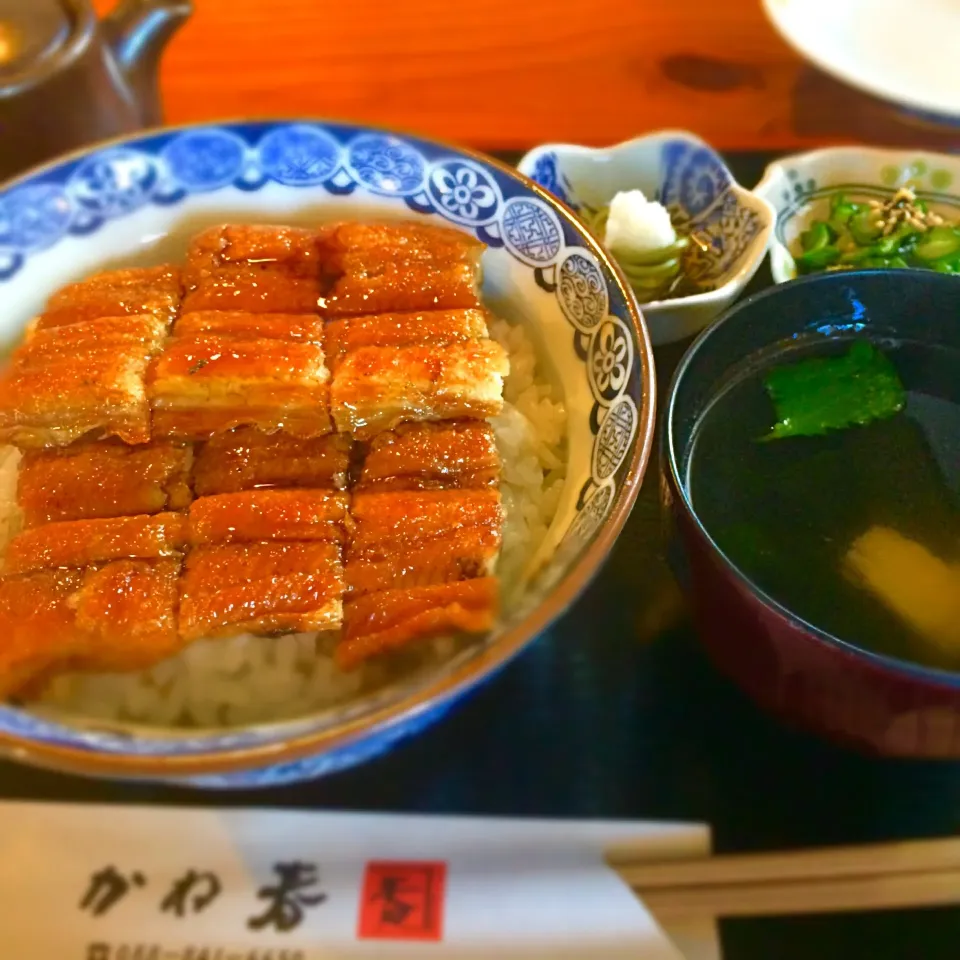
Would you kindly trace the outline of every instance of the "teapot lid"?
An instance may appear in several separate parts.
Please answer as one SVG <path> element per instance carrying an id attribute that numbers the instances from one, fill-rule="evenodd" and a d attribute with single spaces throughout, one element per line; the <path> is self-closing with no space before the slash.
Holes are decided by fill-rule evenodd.
<path id="1" fill-rule="evenodd" d="M 44 66 L 46 61 L 57 54 L 68 43 L 75 28 L 74 18 L 68 6 L 60 0 L 30 0 L 26 3 L 21 0 L 0 0 L 0 85 Z"/>

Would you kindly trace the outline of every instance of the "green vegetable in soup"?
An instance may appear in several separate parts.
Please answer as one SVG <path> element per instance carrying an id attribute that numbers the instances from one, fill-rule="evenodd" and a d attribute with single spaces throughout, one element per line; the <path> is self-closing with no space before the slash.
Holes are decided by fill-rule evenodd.
<path id="1" fill-rule="evenodd" d="M 855 341 L 844 355 L 808 358 L 793 364 L 774 368 L 765 375 L 764 386 L 775 407 L 777 421 L 765 440 L 802 436 L 815 436 L 893 416 L 904 408 L 906 397 L 894 364 L 869 341 Z"/>
<path id="2" fill-rule="evenodd" d="M 948 224 L 908 189 L 903 188 L 884 203 L 879 200 L 851 201 L 842 192 L 832 196 L 828 218 L 814 220 L 800 236 L 799 248 L 793 252 L 798 274 L 805 274 L 825 270 L 920 267 L 953 274 L 960 273 L 960 224 Z"/>

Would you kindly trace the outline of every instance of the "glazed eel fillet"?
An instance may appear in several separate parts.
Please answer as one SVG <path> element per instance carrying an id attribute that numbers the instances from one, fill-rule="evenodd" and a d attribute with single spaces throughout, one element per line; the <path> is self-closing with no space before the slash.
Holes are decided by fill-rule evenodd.
<path id="1" fill-rule="evenodd" d="M 497 487 L 501 466 L 493 430 L 488 422 L 477 420 L 453 420 L 437 423 L 409 423 L 379 434 L 372 440 L 365 455 L 356 490 L 405 490 Z"/>
<path id="2" fill-rule="evenodd" d="M 323 343 L 324 337 L 324 322 L 317 314 L 256 313 L 222 310 L 211 310 L 186 313 L 175 323 L 174 332 L 180 339 L 206 335 L 216 335 L 244 340 L 268 339 Z"/>
<path id="3" fill-rule="evenodd" d="M 500 547 L 500 504 L 498 491 L 433 491 L 408 494 L 395 493 L 358 495 L 353 512 L 357 533 L 346 552 L 346 573 L 349 597 L 394 587 L 421 586 L 438 582 L 466 579 L 491 573 Z M 424 522 L 429 513 L 436 520 Z M 390 523 L 394 529 L 384 529 Z"/>
<path id="4" fill-rule="evenodd" d="M 273 541 L 324 541 L 341 544 L 347 537 L 349 495 L 338 491 L 315 489 L 260 489 L 200 497 L 191 504 L 189 512 L 189 540 L 194 545 L 214 543 Z"/>
<path id="5" fill-rule="evenodd" d="M 179 652 L 184 643 L 178 631 L 176 617 L 181 560 L 175 557 L 148 560 L 120 559 L 87 567 L 46 569 L 0 579 L 0 630 L 4 639 L 0 649 L 0 696 L 9 696 L 62 670 L 121 671 L 144 669 Z"/>
<path id="6" fill-rule="evenodd" d="M 57 450 L 28 452 L 21 460 L 17 496 L 26 527 L 58 521 L 152 513 L 185 508 L 191 500 L 189 477 L 192 460 L 192 448 L 161 441 L 132 447 L 114 440 L 97 443 L 80 443 Z"/>
<path id="7" fill-rule="evenodd" d="M 343 585 L 341 550 L 347 523 L 347 495 L 341 492 L 298 489 L 251 491 L 200 498 L 191 504 L 189 512 L 50 523 L 21 532 L 8 546 L 0 588 L 0 634 L 7 639 L 0 647 L 0 694 L 6 695 L 59 669 L 131 670 L 149 666 L 204 636 L 334 629 L 341 624 Z M 26 597 L 39 614 L 24 617 Z M 189 550 L 181 576 L 183 551 Z"/>
<path id="8" fill-rule="evenodd" d="M 422 640 L 454 633 L 482 633 L 491 629 L 495 622 L 498 599 L 498 582 L 494 576 L 402 589 L 392 589 L 362 596 L 349 605 L 345 618 L 342 639 L 336 650 L 336 662 L 344 669 L 351 669 L 367 659 L 407 646 L 414 640 Z"/>
<path id="9" fill-rule="evenodd" d="M 12 443 L 22 448 L 64 446 L 86 435 L 116 436 L 128 444 L 144 443 L 150 440 L 150 414 L 144 379 L 150 358 L 159 348 L 166 330 L 156 317 L 146 314 L 123 317 L 104 317 L 63 326 L 35 329 L 13 353 L 0 378 L 0 442 Z"/>
<path id="10" fill-rule="evenodd" d="M 490 426 L 483 422 L 464 421 L 438 424 L 414 424 L 377 436 L 366 455 L 351 510 L 354 529 L 345 553 L 346 600 L 342 638 L 335 654 L 340 665 L 347 669 L 372 656 L 404 646 L 415 640 L 456 632 L 477 632 L 491 629 L 497 612 L 497 582 L 492 574 L 501 543 L 503 514 L 497 482 L 499 463 Z"/>
<path id="11" fill-rule="evenodd" d="M 479 307 L 480 258 L 485 244 L 454 229 L 408 222 L 393 224 L 344 223 L 320 227 L 318 244 L 325 274 L 323 310 L 326 316 L 353 315 Z"/>
<path id="12" fill-rule="evenodd" d="M 496 560 L 501 544 L 503 514 L 498 487 L 500 464 L 488 418 L 500 413 L 508 357 L 490 335 L 478 292 L 483 243 L 452 229 L 409 223 L 379 224 L 338 223 L 314 229 L 226 224 L 202 232 L 189 245 L 185 266 L 105 272 L 55 293 L 0 377 L 0 440 L 25 448 L 17 492 L 25 526 L 6 550 L 0 592 L 0 696 L 42 681 L 57 669 L 128 670 L 147 667 L 200 637 L 342 629 L 336 658 L 346 668 L 419 639 L 490 629 L 497 614 Z"/>
<path id="13" fill-rule="evenodd" d="M 488 337 L 484 313 L 476 309 L 422 314 L 387 314 L 330 321 L 326 348 L 333 358 L 334 370 L 330 389 L 331 413 L 337 429 L 363 439 L 407 421 L 429 421 L 496 416 L 502 409 L 503 378 L 510 372 L 505 349 Z"/>
<path id="14" fill-rule="evenodd" d="M 181 272 L 178 267 L 166 265 L 152 268 L 121 269 L 99 273 L 83 281 L 66 286 L 52 296 L 36 323 L 36 329 L 79 323 L 106 317 L 145 315 L 154 316 L 164 330 L 168 329 L 178 313 L 182 296 Z"/>
<path id="15" fill-rule="evenodd" d="M 4 562 L 4 575 L 0 581 L 0 693 L 6 696 L 61 669 L 130 670 L 145 668 L 177 652 L 183 645 L 176 619 L 182 550 L 186 540 L 186 521 L 182 514 L 164 514 L 56 522 L 23 531 L 10 544 Z"/>
<path id="16" fill-rule="evenodd" d="M 7 548 L 3 566 L 4 575 L 24 573 L 39 569 L 80 567 L 120 559 L 151 559 L 179 555 L 186 542 L 187 532 L 186 518 L 182 513 L 166 512 L 152 515 L 141 515 L 56 522 L 24 530 L 12 539 Z"/>
<path id="17" fill-rule="evenodd" d="M 347 483 L 352 443 L 350 436 L 339 434 L 307 439 L 293 437 L 283 432 L 265 433 L 253 427 L 241 427 L 228 432 L 214 435 L 196 450 L 193 474 L 194 491 L 199 496 L 261 488 L 307 487 L 344 489 Z"/>
<path id="18" fill-rule="evenodd" d="M 343 578 L 339 544 L 316 539 L 309 542 L 270 542 L 213 544 L 194 547 L 188 555 L 181 587 L 180 630 L 185 641 L 250 632 L 263 634 L 329 630 L 339 627 L 342 617 Z"/>
<path id="19" fill-rule="evenodd" d="M 239 426 L 255 426 L 269 432 L 283 429 L 287 434 L 307 438 L 321 436 L 333 430 L 328 409 L 329 377 L 321 344 L 271 339 L 240 339 L 220 334 L 206 334 L 185 338 L 175 337 L 153 363 L 148 378 L 153 410 L 154 435 L 184 439 L 203 439 Z"/>
<path id="20" fill-rule="evenodd" d="M 250 225 L 222 225 L 205 230 L 191 241 L 183 273 L 183 315 L 199 311 L 240 311 L 248 313 L 290 314 L 319 313 L 327 316 L 457 308 L 479 306 L 479 266 L 483 243 L 451 228 L 405 222 L 391 224 L 333 223 L 312 231 L 304 228 Z"/>
<path id="21" fill-rule="evenodd" d="M 311 438 L 332 432 L 329 410 L 329 375 L 322 346 L 323 326 L 318 310 L 321 288 L 321 264 L 316 234 L 308 229 L 286 227 L 225 225 L 203 231 L 190 244 L 183 276 L 186 291 L 182 314 L 173 327 L 174 338 L 153 364 L 148 377 L 155 435 L 189 440 L 205 439 L 240 426 L 254 426 L 268 432 L 283 431 L 296 437 Z"/>
<path id="22" fill-rule="evenodd" d="M 31 324 L 24 342 L 15 350 L 0 378 L 0 442 L 13 443 L 23 448 L 66 445 L 85 435 L 116 436 L 128 443 L 143 443 L 150 439 L 149 405 L 143 381 L 149 359 L 160 347 L 180 306 L 181 281 L 179 268 L 163 267 L 108 271 L 63 288 L 49 299 L 43 313 Z"/>
<path id="23" fill-rule="evenodd" d="M 188 537 L 193 548 L 187 558 L 182 587 L 180 629 L 186 640 L 248 632 L 263 633 L 329 630 L 341 626 L 343 583 L 341 545 L 347 536 L 349 496 L 344 492 L 316 489 L 258 489 L 200 497 L 190 505 Z"/>
<path id="24" fill-rule="evenodd" d="M 328 320 L 325 326 L 325 346 L 330 368 L 335 373 L 344 357 L 360 349 L 371 347 L 391 348 L 406 347 L 428 343 L 446 344 L 471 342 L 486 339 L 488 335 L 487 313 L 480 309 L 462 309 L 378 314 Z"/>
<path id="25" fill-rule="evenodd" d="M 230 311 L 257 314 L 317 314 L 322 291 L 320 253 L 315 232 L 307 229 L 275 226 L 225 225 L 208 229 L 196 236 L 189 246 L 183 274 L 185 293 L 182 310 L 184 315 L 199 311 Z"/>

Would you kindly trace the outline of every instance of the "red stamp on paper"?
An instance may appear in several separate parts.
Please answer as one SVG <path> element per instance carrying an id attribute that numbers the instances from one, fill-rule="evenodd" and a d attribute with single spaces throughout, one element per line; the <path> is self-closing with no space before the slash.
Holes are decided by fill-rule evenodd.
<path id="1" fill-rule="evenodd" d="M 366 865 L 362 890 L 357 935 L 359 939 L 423 940 L 438 941 L 442 939 L 444 914 L 446 879 L 446 863 L 426 861 L 394 862 L 372 861 Z"/>

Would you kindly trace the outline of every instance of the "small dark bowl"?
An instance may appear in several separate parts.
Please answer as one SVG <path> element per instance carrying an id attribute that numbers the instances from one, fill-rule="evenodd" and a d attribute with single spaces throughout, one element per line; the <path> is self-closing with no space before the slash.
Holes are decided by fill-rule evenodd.
<path id="1" fill-rule="evenodd" d="M 693 425 L 730 370 L 746 356 L 798 334 L 846 335 L 859 330 L 960 349 L 960 278 L 924 271 L 891 270 L 823 274 L 783 284 L 738 303 L 700 336 L 682 360 L 669 391 L 662 438 L 662 490 L 670 523 L 670 552 L 691 599 L 698 633 L 714 663 L 763 707 L 787 721 L 866 752 L 901 757 L 960 758 L 960 675 L 869 652 L 809 626 L 750 583 L 720 550 L 695 514 L 682 478 Z"/>

